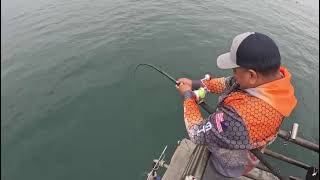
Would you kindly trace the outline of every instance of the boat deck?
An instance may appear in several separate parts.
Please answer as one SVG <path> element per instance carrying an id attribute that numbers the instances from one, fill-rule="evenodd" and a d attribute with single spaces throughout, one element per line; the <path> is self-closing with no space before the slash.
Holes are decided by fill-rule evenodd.
<path id="1" fill-rule="evenodd" d="M 179 180 L 186 176 L 191 174 L 200 180 L 203 174 L 207 161 L 209 157 L 209 152 L 205 146 L 196 145 L 187 139 L 183 139 L 178 145 L 170 161 L 170 164 L 166 166 L 167 170 L 163 176 L 162 180 Z M 255 168 L 244 176 L 239 179 L 245 180 L 260 179 L 275 180 L 279 179 L 272 174 L 263 170 Z"/>

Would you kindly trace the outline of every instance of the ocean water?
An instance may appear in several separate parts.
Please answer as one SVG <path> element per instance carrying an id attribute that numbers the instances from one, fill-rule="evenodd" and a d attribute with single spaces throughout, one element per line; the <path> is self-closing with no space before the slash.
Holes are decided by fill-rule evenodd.
<path id="1" fill-rule="evenodd" d="M 164 146 L 168 144 L 167 161 L 175 148 L 177 141 L 186 136 L 181 98 L 170 81 L 151 69 L 141 68 L 133 79 L 133 70 L 138 63 L 151 63 L 160 67 L 175 77 L 201 78 L 208 72 L 216 76 L 228 76 L 233 72 L 218 69 L 216 65 L 217 56 L 229 50 L 233 37 L 243 32 L 250 31 L 262 32 L 273 38 L 280 48 L 283 63 L 292 73 L 296 96 L 299 102 L 293 114 L 283 122 L 282 129 L 289 130 L 294 122 L 299 123 L 299 136 L 319 144 L 319 1 L 315 0 L 281 0 L 244 1 L 218 0 L 214 1 L 144 0 L 67 0 L 2 0 L 1 5 L 1 173 L 2 178 L 7 180 L 30 179 L 35 180 L 78 179 L 145 179 L 145 174 L 151 168 L 152 160 L 158 157 Z M 269 148 L 312 165 L 319 165 L 319 155 L 292 144 L 284 145 L 283 140 L 279 139 Z M 272 164 L 281 169 L 282 174 L 304 177 L 306 171 L 270 158 Z M 207 101 L 214 107 L 218 97 L 212 94 Z"/>

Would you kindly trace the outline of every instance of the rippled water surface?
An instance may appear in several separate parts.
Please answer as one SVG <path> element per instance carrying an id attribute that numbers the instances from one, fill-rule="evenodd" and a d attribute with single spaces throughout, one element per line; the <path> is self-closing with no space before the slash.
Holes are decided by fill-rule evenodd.
<path id="1" fill-rule="evenodd" d="M 3 178 L 8 180 L 25 179 L 41 180 L 70 179 L 144 179 L 145 172 L 150 168 L 153 159 L 157 157 L 165 145 L 169 145 L 168 157 L 172 153 L 178 140 L 186 136 L 182 110 L 181 99 L 171 83 L 152 70 L 143 68 L 138 73 L 134 81 L 131 74 L 137 63 L 152 63 L 164 69 L 175 77 L 202 78 L 205 73 L 209 72 L 217 76 L 227 76 L 232 72 L 219 70 L 216 66 L 216 57 L 228 50 L 233 37 L 241 32 L 254 31 L 265 33 L 274 39 L 279 46 L 282 57 L 282 63 L 293 73 L 293 82 L 299 103 L 291 117 L 285 120 L 282 129 L 289 129 L 294 122 L 300 123 L 299 135 L 319 144 L 319 75 L 319 1 L 269 0 L 258 1 L 254 0 L 243 1 L 219 0 L 214 1 L 166 0 L 161 1 L 147 0 L 88 0 L 3 0 L 1 5 L 1 170 Z M 310 164 L 319 164 L 318 154 L 290 144 L 285 147 L 280 139 L 269 148 Z M 305 171 L 277 161 L 271 161 L 285 173 L 303 177 Z M 218 97 L 212 95 L 209 99 L 209 104 L 214 105 Z"/>

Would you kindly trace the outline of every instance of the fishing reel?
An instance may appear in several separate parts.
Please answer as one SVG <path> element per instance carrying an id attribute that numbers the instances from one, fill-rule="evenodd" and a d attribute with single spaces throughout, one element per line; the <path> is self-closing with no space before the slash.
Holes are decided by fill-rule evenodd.
<path id="1" fill-rule="evenodd" d="M 203 102 L 207 92 L 208 91 L 204 88 L 202 87 L 197 90 L 194 90 L 193 92 L 195 95 L 197 102 L 199 103 Z"/>
<path id="2" fill-rule="evenodd" d="M 206 88 L 202 87 L 201 86 L 198 90 L 194 90 L 193 93 L 195 94 L 196 98 L 196 99 L 198 103 L 199 104 L 203 102 L 206 95 L 208 91 Z M 204 78 L 202 79 L 201 80 L 201 81 L 206 80 L 210 80 L 211 78 L 209 74 L 206 74 Z"/>

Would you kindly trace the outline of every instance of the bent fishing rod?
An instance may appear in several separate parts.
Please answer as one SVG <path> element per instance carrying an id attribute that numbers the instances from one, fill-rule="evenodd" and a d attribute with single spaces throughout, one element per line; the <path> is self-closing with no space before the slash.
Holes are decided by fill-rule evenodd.
<path id="1" fill-rule="evenodd" d="M 140 66 L 147 66 L 152 68 L 162 74 L 170 80 L 176 85 L 179 86 L 180 84 L 177 80 L 167 73 L 166 72 L 151 64 L 138 64 L 135 69 L 134 74 Z M 208 104 L 203 101 L 199 103 L 200 106 L 209 113 L 211 114 L 215 112 L 214 111 Z"/>
<path id="2" fill-rule="evenodd" d="M 279 170 L 278 170 L 274 167 L 263 157 L 263 153 L 257 148 L 258 149 L 253 149 L 249 151 L 254 154 L 271 172 L 273 174 L 279 178 L 281 180 L 286 180 L 291 179 L 280 174 Z M 167 73 L 159 68 L 151 64 L 141 63 L 136 66 L 134 73 L 134 75 L 140 66 L 145 66 L 150 67 L 163 75 L 173 82 L 175 85 L 179 86 L 180 84 L 177 80 Z M 203 101 L 202 100 L 199 104 L 207 113 L 212 114 L 215 112 L 208 104 Z"/>

